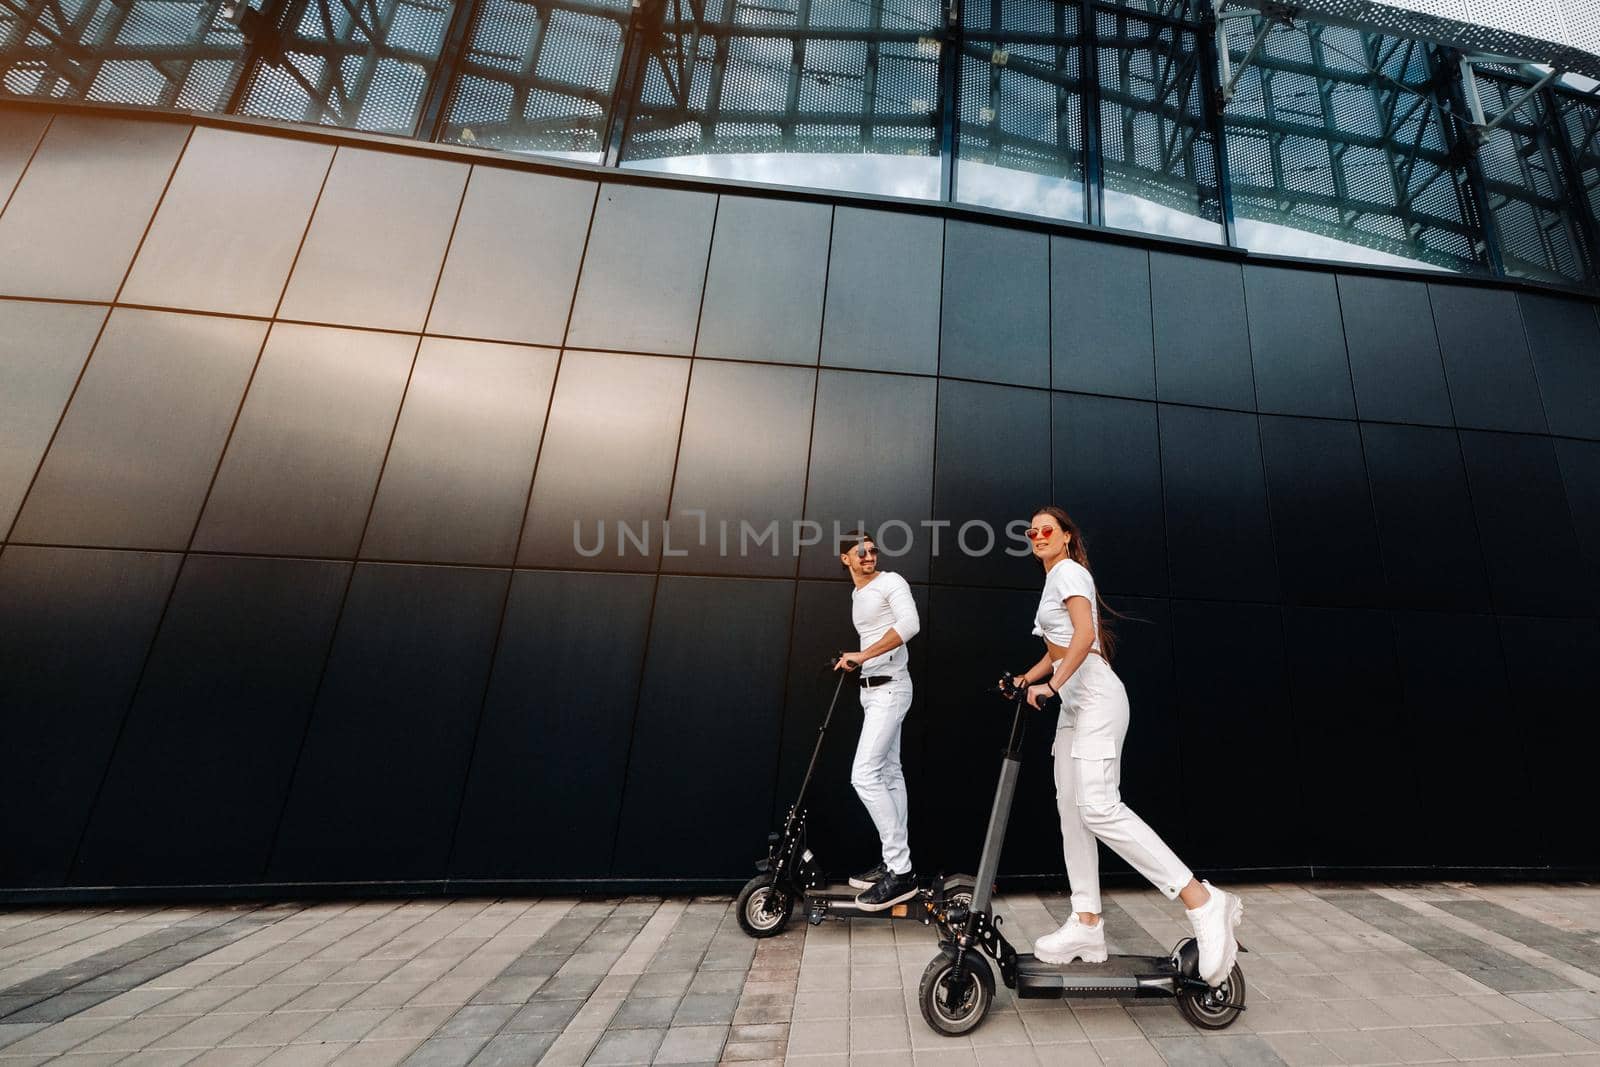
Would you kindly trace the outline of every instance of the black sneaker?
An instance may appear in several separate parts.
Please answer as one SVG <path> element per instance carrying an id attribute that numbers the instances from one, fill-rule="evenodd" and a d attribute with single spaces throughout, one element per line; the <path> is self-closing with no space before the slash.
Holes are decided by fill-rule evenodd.
<path id="1" fill-rule="evenodd" d="M 886 864 L 880 862 L 877 866 L 865 873 L 850 877 L 847 882 L 851 887 L 863 890 L 869 889 L 889 874 Z"/>
<path id="2" fill-rule="evenodd" d="M 874 912 L 883 910 L 913 897 L 918 891 L 917 879 L 914 872 L 909 871 L 903 874 L 888 873 L 884 878 L 855 898 L 856 905 L 865 911 Z"/>

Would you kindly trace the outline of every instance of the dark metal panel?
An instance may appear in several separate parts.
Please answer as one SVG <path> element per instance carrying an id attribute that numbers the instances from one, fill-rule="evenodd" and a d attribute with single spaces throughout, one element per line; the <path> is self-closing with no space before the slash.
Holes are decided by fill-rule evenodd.
<path id="1" fill-rule="evenodd" d="M 470 168 L 458 162 L 341 146 L 333 162 L 279 312 L 282 318 L 420 332 L 426 319 Z"/>
<path id="2" fill-rule="evenodd" d="M 746 872 L 769 827 L 783 700 L 783 662 L 787 647 L 795 582 L 669 577 L 660 578 L 631 748 L 612 873 L 620 877 L 733 877 Z"/>
<path id="3" fill-rule="evenodd" d="M 1399 607 L 1486 611 L 1489 605 L 1485 571 L 1456 433 L 1441 429 L 1363 424 L 1361 430 L 1391 605 Z"/>
<path id="4" fill-rule="evenodd" d="M 941 375 L 1039 387 L 1049 385 L 1049 245 L 1043 234 L 953 221 L 947 223 L 944 256 L 940 365 Z"/>
<path id="5" fill-rule="evenodd" d="M 672 548 L 663 561 L 664 570 L 771 575 L 794 575 L 793 524 L 802 512 L 816 370 L 696 360 L 691 377 L 671 504 Z M 759 541 L 771 524 L 776 528 L 775 540 Z M 746 522 L 753 532 L 745 538 Z"/>
<path id="6" fill-rule="evenodd" d="M 334 152 L 331 146 L 295 139 L 201 127 L 193 135 L 121 294 L 121 301 L 268 317 L 275 311 Z"/>
<path id="7" fill-rule="evenodd" d="M 825 365 L 930 374 L 937 372 L 944 225 L 936 218 L 839 206 L 835 208 L 820 361 Z"/>
<path id="8" fill-rule="evenodd" d="M 416 345 L 415 338 L 402 335 L 277 324 L 269 338 L 197 532 L 195 546 L 201 550 L 353 557 L 359 542 Z"/>
<path id="9" fill-rule="evenodd" d="M 1594 838 L 1585 828 L 1585 813 L 1591 808 L 1594 789 L 1594 753 L 1600 750 L 1600 717 L 1593 713 L 1595 694 L 1600 691 L 1600 631 L 1594 621 L 1501 617 L 1498 622 L 1510 683 L 1511 704 L 1516 714 L 1516 729 L 1527 759 L 1532 790 L 1529 803 L 1543 810 L 1567 814 L 1564 826 L 1544 835 L 1544 861 L 1556 866 L 1589 867 L 1595 860 Z"/>
<path id="10" fill-rule="evenodd" d="M 1352 419 L 1357 415 L 1334 275 L 1324 273 L 1287 269 L 1247 266 L 1244 272 L 1250 327 L 1252 360 L 1258 408 L 1264 412 Z"/>
<path id="11" fill-rule="evenodd" d="M 1344 327 L 1359 416 L 1364 419 L 1452 425 L 1452 414 L 1426 284 L 1340 274 L 1338 284 Z"/>
<path id="12" fill-rule="evenodd" d="M 653 570 L 661 546 L 690 367 L 689 360 L 568 351 L 564 355 L 540 454 L 518 564 L 597 567 L 615 570 Z M 624 524 L 637 540 L 624 539 L 618 524 Z"/>
<path id="13" fill-rule="evenodd" d="M 1155 392 L 1149 253 L 1141 248 L 1058 237 L 1051 241 L 1052 344 L 1053 388 L 1093 393 L 1101 393 L 1153 400 Z"/>
<path id="14" fill-rule="evenodd" d="M 47 543 L 162 549 L 186 548 L 265 331 L 265 323 L 121 309 L 114 311 L 21 512 L 11 539 Z"/>
<path id="15" fill-rule="evenodd" d="M 1169 589 L 1156 406 L 1147 402 L 1057 393 L 1053 398 L 1053 502 L 1066 509 L 1079 527 L 1101 589 L 1125 593 L 1164 594 Z"/>
<path id="16" fill-rule="evenodd" d="M 483 699 L 509 573 L 500 570 L 360 564 L 352 582 L 285 809 L 267 878 L 273 881 L 427 879 L 444 877 Z"/>
<path id="17" fill-rule="evenodd" d="M 598 183 L 484 166 L 473 169 L 429 319 L 430 332 L 558 346 L 564 338 Z"/>
<path id="18" fill-rule="evenodd" d="M 1157 390 L 1161 401 L 1254 410 L 1256 399 L 1252 379 L 1251 351 L 1241 267 L 1235 263 L 1157 252 L 1151 254 L 1151 275 Z"/>
<path id="19" fill-rule="evenodd" d="M 1557 452 L 1568 502 L 1575 525 L 1591 604 L 1596 613 L 1600 615 L 1600 443 L 1560 439 L 1553 442 Z"/>
<path id="20" fill-rule="evenodd" d="M 818 357 L 832 212 L 826 205 L 745 197 L 724 196 L 718 208 L 696 350 L 699 355 L 789 363 L 816 364 Z"/>
<path id="21" fill-rule="evenodd" d="M 1295 769 L 1304 789 L 1308 859 L 1314 868 L 1405 866 L 1425 862 L 1417 850 L 1427 831 L 1418 821 L 1419 797 L 1415 765 L 1434 759 L 1428 747 L 1418 748 L 1406 726 L 1393 633 L 1387 614 L 1380 611 L 1297 608 L 1286 609 L 1284 618 L 1290 691 L 1299 745 Z"/>
<path id="22" fill-rule="evenodd" d="M 1507 434 L 1463 431 L 1460 436 L 1479 533 L 1491 550 L 1485 553 L 1495 611 L 1505 615 L 1593 615 L 1595 610 L 1585 589 L 1572 578 L 1581 571 L 1580 553 L 1555 450 L 1549 438 Z"/>
<path id="23" fill-rule="evenodd" d="M 1290 603 L 1335 606 L 1376 606 L 1385 603 L 1384 577 L 1359 428 L 1352 422 L 1261 416 L 1261 434 L 1275 543 L 1285 598 Z"/>
<path id="24" fill-rule="evenodd" d="M 1035 507 L 1041 506 L 1050 487 L 1050 401 L 1048 392 L 945 380 L 939 386 L 934 496 L 935 527 L 919 532 L 933 553 L 932 576 L 936 582 L 1031 587 L 1043 583 L 1021 532 Z M 971 523 L 966 532 L 963 550 L 962 529 Z"/>
<path id="25" fill-rule="evenodd" d="M 992 801 L 992 788 L 1011 724 L 1010 707 L 990 690 L 1004 670 L 1017 671 L 1037 661 L 1044 647 L 1030 632 L 1044 578 L 1037 564 L 1027 561 L 1031 589 L 933 586 L 924 635 L 918 639 L 928 666 L 928 683 L 914 711 L 924 739 L 919 775 L 907 781 L 911 809 L 910 842 L 918 870 L 976 872 Z M 1050 759 L 1056 715 L 1044 712 L 1029 719 L 1023 761 L 1001 866 L 1003 873 L 1061 871 L 1063 862 Z"/>
<path id="26" fill-rule="evenodd" d="M 1523 293 L 1519 298 L 1523 321 L 1551 434 L 1600 439 L 1600 331 L 1593 304 Z"/>
<path id="27" fill-rule="evenodd" d="M 421 345 L 391 444 L 361 552 L 363 558 L 511 565 L 557 365 L 556 350 L 426 337 Z"/>
<path id="28" fill-rule="evenodd" d="M 806 577 L 840 577 L 845 573 L 838 559 L 835 528 L 845 532 L 862 526 L 879 536 L 880 564 L 914 581 L 928 578 L 928 540 L 917 536 L 932 512 L 936 380 L 928 378 L 824 370 L 819 377 L 804 517 L 821 525 L 820 543 L 803 549 L 799 572 Z"/>
<path id="29" fill-rule="evenodd" d="M 708 193 L 608 184 L 601 187 L 566 341 L 572 346 L 685 355 L 692 353 L 718 197 Z"/>
<path id="30" fill-rule="evenodd" d="M 1280 609 L 1275 606 L 1212 602 L 1174 601 L 1172 605 L 1174 656 L 1179 697 L 1184 791 L 1190 795 L 1211 788 L 1220 767 L 1227 767 L 1233 805 L 1228 819 L 1189 819 L 1184 861 L 1194 867 L 1300 867 L 1307 862 L 1312 845 L 1307 838 L 1297 710 L 1288 703 L 1288 677 Z"/>
<path id="31" fill-rule="evenodd" d="M 0 699 L 0 721 L 5 724 L 6 743 L 0 746 L 0 831 L 7 845 L 0 852 L 0 883 L 9 886 L 63 885 L 181 559 L 178 555 L 10 546 L 0 556 Z"/>
<path id="32" fill-rule="evenodd" d="M 0 292 L 14 295 L 108 301 L 114 297 L 191 128 L 178 124 L 57 115 L 0 220 Z"/>
<path id="33" fill-rule="evenodd" d="M 1457 425 L 1464 427 L 1543 433 L 1548 431 L 1515 296 L 1512 292 L 1430 285 L 1430 295 Z"/>
<path id="34" fill-rule="evenodd" d="M 1392 613 L 1403 679 L 1406 721 L 1418 756 L 1413 766 L 1420 801 L 1419 816 L 1428 833 L 1414 840 L 1409 861 L 1458 867 L 1533 864 L 1539 861 L 1544 845 L 1544 825 L 1529 824 L 1515 798 L 1530 798 L 1532 785 L 1525 753 L 1524 731 L 1506 717 L 1512 706 L 1495 619 L 1490 615 Z"/>
<path id="35" fill-rule="evenodd" d="M 1168 528 L 1175 532 L 1168 545 L 1172 590 L 1175 595 L 1225 599 L 1273 601 L 1279 598 L 1279 581 L 1271 535 L 1256 416 L 1162 405 L 1159 409 L 1164 496 Z"/>
<path id="36" fill-rule="evenodd" d="M 652 576 L 561 572 L 520 572 L 515 574 L 455 842 L 451 873 L 454 878 L 555 877 L 604 877 L 609 871 L 622 792 L 654 581 Z"/>
<path id="37" fill-rule="evenodd" d="M 348 563 L 193 556 L 185 562 L 71 877 L 75 884 L 234 884 L 258 881 L 265 866 L 349 574 Z"/>
<path id="38" fill-rule="evenodd" d="M 22 111 L 8 110 L 0 113 L 0 205 L 9 198 L 41 139 L 51 119 L 51 115 L 41 111 Z"/>
<path id="39" fill-rule="evenodd" d="M 0 438 L 0 539 L 8 531 L 108 311 L 102 307 L 6 301 L 0 301 L 0 426 L 6 427 Z"/>
<path id="40" fill-rule="evenodd" d="M 1102 614 L 1101 628 L 1113 635 L 1112 665 L 1123 682 L 1130 702 L 1130 728 L 1124 743 L 1121 767 L 1121 796 L 1146 821 L 1182 856 L 1186 856 L 1189 845 L 1190 810 L 1174 785 L 1182 781 L 1181 741 L 1182 728 L 1173 656 L 1173 623 L 1171 603 L 1163 598 L 1107 597 L 1107 604 L 1125 618 Z M 1104 870 L 1132 870 L 1106 849 L 1101 859 Z"/>

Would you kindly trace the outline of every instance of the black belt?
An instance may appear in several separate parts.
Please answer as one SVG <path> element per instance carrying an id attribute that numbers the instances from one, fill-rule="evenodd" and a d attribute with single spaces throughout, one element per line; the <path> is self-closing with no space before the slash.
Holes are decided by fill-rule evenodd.
<path id="1" fill-rule="evenodd" d="M 859 684 L 861 688 L 870 688 L 879 686 L 896 680 L 895 676 L 873 676 L 859 678 Z"/>

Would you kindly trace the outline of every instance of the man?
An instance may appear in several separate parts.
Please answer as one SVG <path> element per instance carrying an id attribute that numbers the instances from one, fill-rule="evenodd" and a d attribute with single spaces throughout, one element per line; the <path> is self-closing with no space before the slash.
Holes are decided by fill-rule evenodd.
<path id="1" fill-rule="evenodd" d="M 853 580 L 852 617 L 861 648 L 840 657 L 835 669 L 860 670 L 860 697 L 864 719 L 850 780 L 880 834 L 883 862 L 867 873 L 850 879 L 851 886 L 863 890 L 855 900 L 864 911 L 882 911 L 915 895 L 917 887 L 908 845 L 906 788 L 900 760 L 901 727 L 913 700 L 906 644 L 920 629 L 920 621 L 908 584 L 900 575 L 877 570 L 877 549 L 870 534 L 856 530 L 839 540 L 840 559 Z"/>

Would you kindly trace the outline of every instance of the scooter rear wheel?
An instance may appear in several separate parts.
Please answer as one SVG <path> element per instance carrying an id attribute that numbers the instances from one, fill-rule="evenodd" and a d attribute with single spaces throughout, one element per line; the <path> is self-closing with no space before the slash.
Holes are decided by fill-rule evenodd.
<path id="1" fill-rule="evenodd" d="M 1242 971 L 1236 963 L 1226 980 L 1219 986 L 1204 993 L 1181 993 L 1178 997 L 1178 1009 L 1194 1025 L 1202 1029 L 1217 1030 L 1227 1028 L 1236 1020 L 1244 1008 L 1246 996 L 1246 985 Z"/>
<path id="2" fill-rule="evenodd" d="M 794 902 L 792 895 L 772 883 L 770 875 L 762 874 L 750 880 L 741 891 L 736 902 L 737 917 L 740 926 L 747 935 L 756 938 L 767 938 L 781 934 L 790 919 Z"/>
<path id="3" fill-rule="evenodd" d="M 937 1032 L 951 1036 L 968 1033 L 981 1023 L 993 1001 L 995 988 L 993 972 L 985 958 L 975 952 L 967 953 L 958 972 L 954 951 L 946 949 L 933 959 L 924 971 L 919 987 L 918 1001 L 925 1021 Z"/>

